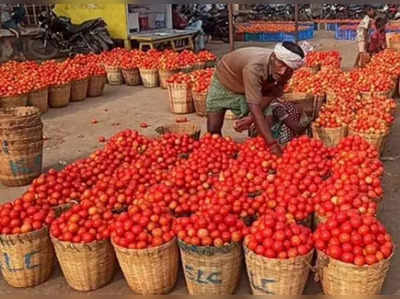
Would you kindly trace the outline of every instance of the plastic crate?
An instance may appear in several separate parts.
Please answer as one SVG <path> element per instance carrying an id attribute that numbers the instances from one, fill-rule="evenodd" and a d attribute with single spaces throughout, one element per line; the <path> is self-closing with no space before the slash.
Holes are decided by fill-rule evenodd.
<path id="1" fill-rule="evenodd" d="M 282 40 L 280 41 L 286 41 L 295 42 L 296 38 L 295 39 L 295 34 L 293 33 L 284 33 L 283 31 L 282 36 Z"/>
<path id="2" fill-rule="evenodd" d="M 346 30 L 346 40 L 355 40 L 357 35 L 357 31 L 355 30 Z"/>
<path id="3" fill-rule="evenodd" d="M 282 40 L 282 33 L 280 32 L 265 32 L 260 34 L 260 41 L 267 42 L 278 42 Z"/>
<path id="4" fill-rule="evenodd" d="M 336 31 L 338 27 L 336 23 L 327 23 L 327 28 L 326 26 L 327 31 Z"/>
<path id="5" fill-rule="evenodd" d="M 340 29 L 336 30 L 335 38 L 338 40 L 355 40 L 357 35 L 357 31 L 356 30 L 352 30 L 348 29 L 349 30 L 343 30 Z"/>
<path id="6" fill-rule="evenodd" d="M 245 33 L 245 41 L 258 41 L 262 40 L 260 38 L 261 34 L 259 33 Z"/>

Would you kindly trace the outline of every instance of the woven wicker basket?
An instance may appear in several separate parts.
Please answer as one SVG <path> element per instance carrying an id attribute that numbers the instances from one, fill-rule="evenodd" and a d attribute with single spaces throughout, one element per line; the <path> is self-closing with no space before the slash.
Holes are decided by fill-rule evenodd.
<path id="1" fill-rule="evenodd" d="M 106 76 L 98 75 L 100 76 L 93 76 L 89 78 L 88 91 L 88 96 L 91 97 L 98 97 L 102 95 L 104 90 L 105 85 L 107 81 L 107 80 Z"/>
<path id="2" fill-rule="evenodd" d="M 109 240 L 97 241 L 86 244 L 82 244 L 60 241 L 52 237 L 51 239 L 54 246 L 58 261 L 68 284 L 72 288 L 79 291 L 89 291 L 97 289 L 109 283 L 113 277 L 116 266 L 116 260 L 114 251 L 110 241 Z"/>
<path id="3" fill-rule="evenodd" d="M 355 135 L 360 136 L 377 149 L 378 153 L 382 153 L 384 149 L 385 142 L 386 140 L 385 135 L 373 134 L 369 134 L 356 132 L 350 129 L 349 128 L 348 135 L 351 136 Z"/>
<path id="4" fill-rule="evenodd" d="M 169 293 L 174 287 L 176 283 L 178 271 L 179 255 L 175 238 L 169 242 L 158 247 L 138 250 L 134 249 L 127 249 L 113 244 L 121 268 L 125 278 L 130 288 L 136 293 L 143 295 L 156 295 Z"/>
<path id="5" fill-rule="evenodd" d="M 288 93 L 281 96 L 284 101 L 292 102 L 292 103 L 300 105 L 302 109 L 306 114 L 310 116 L 312 120 L 315 120 L 318 116 L 320 110 L 322 106 L 325 101 L 325 95 L 321 96 L 315 96 L 311 94 L 301 93 Z"/>
<path id="6" fill-rule="evenodd" d="M 269 294 L 280 295 L 300 295 L 303 293 L 306 282 L 308 278 L 311 266 L 310 266 L 313 255 L 313 249 L 308 255 L 287 259 L 271 259 L 256 254 L 244 245 L 245 258 L 248 276 L 253 295 L 265 295 Z M 262 282 L 268 279 L 268 285 Z"/>
<path id="7" fill-rule="evenodd" d="M 231 110 L 227 110 L 224 117 L 227 120 L 237 120 L 238 118 L 239 117 L 235 115 Z"/>
<path id="8" fill-rule="evenodd" d="M 190 295 L 229 295 L 233 294 L 239 283 L 243 256 L 241 247 L 237 242 L 220 248 L 212 247 L 205 247 L 189 245 L 180 240 L 178 242 L 180 250 L 184 272 L 187 287 Z"/>
<path id="9" fill-rule="evenodd" d="M 146 69 L 145 69 L 139 69 L 142 82 L 144 87 L 149 88 L 154 88 L 159 86 L 159 80 L 160 82 L 159 73 L 157 69 L 150 70 Z"/>
<path id="10" fill-rule="evenodd" d="M 13 108 L 0 109 L 0 130 L 11 130 L 16 129 L 34 127 L 42 124 L 41 123 L 40 112 L 38 108 L 34 107 L 19 107 Z"/>
<path id="11" fill-rule="evenodd" d="M 122 69 L 122 75 L 126 85 L 131 86 L 136 86 L 141 85 L 141 80 L 139 70 L 138 68 L 133 68 L 135 69 Z"/>
<path id="12" fill-rule="evenodd" d="M 318 250 L 317 269 L 318 277 L 321 282 L 324 294 L 329 295 L 350 295 L 354 296 L 361 295 L 365 296 L 370 295 L 375 295 L 380 293 L 387 273 L 389 269 L 392 256 L 373 265 L 363 266 L 362 267 L 336 260 L 326 255 L 322 252 Z"/>
<path id="13" fill-rule="evenodd" d="M 48 100 L 49 90 L 48 88 L 44 88 L 39 90 L 29 93 L 28 98 L 28 104 L 31 106 L 37 107 L 40 111 L 42 113 L 46 113 L 48 110 Z"/>
<path id="14" fill-rule="evenodd" d="M 179 72 L 177 71 L 179 70 L 159 70 L 159 73 L 160 87 L 167 90 L 168 86 L 167 80 L 173 75 Z"/>
<path id="15" fill-rule="evenodd" d="M 20 107 L 27 106 L 28 102 L 28 96 L 24 94 L 24 95 L 13 96 L 7 97 L 0 97 L 0 107 L 3 108 L 7 108 Z"/>
<path id="16" fill-rule="evenodd" d="M 172 113 L 179 114 L 189 114 L 195 112 L 194 107 L 191 89 L 187 84 L 168 83 L 168 89 L 170 109 Z"/>
<path id="17" fill-rule="evenodd" d="M 85 78 L 85 79 L 73 81 L 71 84 L 71 96 L 70 100 L 73 101 L 82 101 L 86 99 L 88 91 L 89 79 L 90 78 Z"/>
<path id="18" fill-rule="evenodd" d="M 198 115 L 202 117 L 207 116 L 207 106 L 206 108 L 207 93 L 197 93 L 199 92 L 192 91 L 192 93 L 193 101 L 196 113 Z"/>
<path id="19" fill-rule="evenodd" d="M 314 123 L 312 125 L 312 130 L 313 138 L 320 140 L 327 146 L 330 147 L 334 147 L 338 145 L 342 139 L 344 139 L 347 135 L 347 126 L 343 126 L 336 128 L 330 128 L 316 127 Z"/>
<path id="20" fill-rule="evenodd" d="M 48 229 L 45 227 L 41 229 L 30 233 L 14 235 L 0 235 L 0 252 L 2 256 L 2 261 L 4 257 L 8 262 L 3 263 L 1 269 L 3 277 L 10 286 L 21 288 L 34 287 L 48 280 L 52 272 L 54 264 L 54 252 L 48 233 Z"/>
<path id="21" fill-rule="evenodd" d="M 199 126 L 191 123 L 175 123 L 173 124 L 167 125 L 156 128 L 155 131 L 161 135 L 169 133 L 179 134 L 184 135 L 188 135 L 195 139 L 197 141 L 200 137 L 201 130 Z"/>
<path id="22" fill-rule="evenodd" d="M 69 104 L 71 95 L 71 83 L 61 85 L 57 86 L 51 86 L 49 89 L 49 99 L 48 99 L 50 107 L 57 108 L 65 107 Z"/>
<path id="23" fill-rule="evenodd" d="M 38 141 L 34 142 L 30 140 L 24 140 L 20 141 L 14 141 L 2 142 L 2 147 L 0 153 L 0 182 L 7 186 L 23 186 L 32 182 L 32 180 L 40 175 L 42 170 L 43 141 Z"/>
<path id="24" fill-rule="evenodd" d="M 114 66 L 105 65 L 104 67 L 107 74 L 107 78 L 108 84 L 113 85 L 119 85 L 123 84 L 123 79 L 120 67 Z"/>
<path id="25" fill-rule="evenodd" d="M 8 129 L 0 129 L 0 144 L 5 144 L 8 146 L 9 141 L 10 142 L 18 141 L 25 142 L 30 141 L 34 142 L 37 141 L 41 141 L 43 138 L 43 126 L 44 125 L 40 124 L 39 125 L 32 127 L 24 127 Z"/>

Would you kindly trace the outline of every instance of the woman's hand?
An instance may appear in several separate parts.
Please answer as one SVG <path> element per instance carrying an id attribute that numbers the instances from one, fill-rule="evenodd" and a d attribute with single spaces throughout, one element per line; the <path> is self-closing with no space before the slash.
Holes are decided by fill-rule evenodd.
<path id="1" fill-rule="evenodd" d="M 281 157 L 283 152 L 282 151 L 281 147 L 276 143 L 274 144 L 270 147 L 270 149 L 271 153 L 279 157 Z"/>

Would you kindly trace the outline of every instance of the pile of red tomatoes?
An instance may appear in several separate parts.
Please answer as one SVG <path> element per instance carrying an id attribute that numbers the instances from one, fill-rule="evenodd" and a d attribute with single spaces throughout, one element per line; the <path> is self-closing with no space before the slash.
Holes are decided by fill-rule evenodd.
<path id="1" fill-rule="evenodd" d="M 0 226 L 2 234 L 17 234 L 30 232 L 48 226 L 52 236 L 62 241 L 77 243 L 89 243 L 111 238 L 116 245 L 132 249 L 141 249 L 160 246 L 176 238 L 190 245 L 219 247 L 244 241 L 249 250 L 269 258 L 286 259 L 309 254 L 315 247 L 333 258 L 358 265 L 373 264 L 390 256 L 393 249 L 391 237 L 375 217 L 376 211 L 383 194 L 381 183 L 383 167 L 374 148 L 361 138 L 356 136 L 346 137 L 336 148 L 327 148 L 319 141 L 304 136 L 291 141 L 281 157 L 274 156 L 259 136 L 240 144 L 229 138 L 206 134 L 198 141 L 184 135 L 167 134 L 157 139 L 150 139 L 131 130 L 125 130 L 110 138 L 103 148 L 84 159 L 75 162 L 61 171 L 52 170 L 36 179 L 26 193 L 13 202 L 0 206 L 1 221 Z M 308 221 L 313 213 L 317 215 L 319 222 L 317 231 L 312 235 Z M 73 206 L 57 219 L 53 208 L 71 204 Z"/>

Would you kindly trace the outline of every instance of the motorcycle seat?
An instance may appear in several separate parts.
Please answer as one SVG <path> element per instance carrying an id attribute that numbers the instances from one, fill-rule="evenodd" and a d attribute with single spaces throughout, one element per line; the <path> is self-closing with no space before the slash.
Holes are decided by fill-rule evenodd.
<path id="1" fill-rule="evenodd" d="M 80 24 L 69 24 L 68 26 L 68 30 L 74 34 L 85 30 L 86 29 L 90 28 L 97 20 L 88 20 Z"/>

